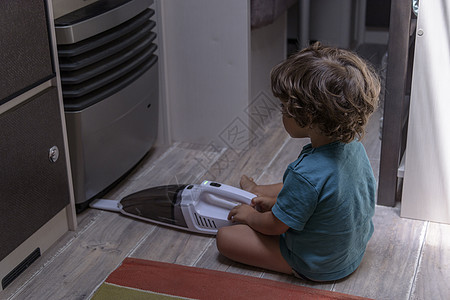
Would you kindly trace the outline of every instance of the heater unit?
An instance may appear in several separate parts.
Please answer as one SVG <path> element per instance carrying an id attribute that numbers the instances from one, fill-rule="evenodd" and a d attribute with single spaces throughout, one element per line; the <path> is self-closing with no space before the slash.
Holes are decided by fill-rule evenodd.
<path id="1" fill-rule="evenodd" d="M 157 49 L 156 43 L 155 22 L 151 19 L 155 12 L 150 8 L 154 1 L 144 0 L 101 0 L 57 18 L 55 24 L 62 89 L 68 137 L 71 166 L 74 185 L 75 201 L 78 212 L 86 208 L 90 200 L 104 191 L 133 168 L 151 148 L 156 138 L 158 119 L 158 57 L 154 54 Z"/>

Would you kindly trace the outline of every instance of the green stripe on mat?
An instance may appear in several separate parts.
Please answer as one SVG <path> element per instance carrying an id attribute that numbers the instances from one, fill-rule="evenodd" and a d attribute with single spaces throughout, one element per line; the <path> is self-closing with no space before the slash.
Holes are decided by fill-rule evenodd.
<path id="1" fill-rule="evenodd" d="M 125 299 L 140 300 L 162 300 L 185 299 L 190 299 L 192 298 L 187 298 L 169 295 L 148 291 L 125 287 L 107 283 L 103 283 L 97 290 L 91 299 L 92 300 L 121 300 Z"/>

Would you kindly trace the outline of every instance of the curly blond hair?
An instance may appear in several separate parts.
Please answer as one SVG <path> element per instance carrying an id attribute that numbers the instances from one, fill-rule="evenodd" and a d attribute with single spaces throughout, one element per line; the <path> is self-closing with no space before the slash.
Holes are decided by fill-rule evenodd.
<path id="1" fill-rule="evenodd" d="M 380 90 L 380 80 L 374 68 L 354 53 L 348 50 L 324 46 L 319 43 L 315 43 L 311 46 L 300 51 L 273 68 L 271 74 L 271 81 L 273 94 L 282 101 L 282 112 L 285 116 L 294 118 L 299 126 L 304 127 L 316 125 L 323 134 L 345 143 L 352 142 L 355 138 L 362 139 L 369 116 L 377 109 Z"/>

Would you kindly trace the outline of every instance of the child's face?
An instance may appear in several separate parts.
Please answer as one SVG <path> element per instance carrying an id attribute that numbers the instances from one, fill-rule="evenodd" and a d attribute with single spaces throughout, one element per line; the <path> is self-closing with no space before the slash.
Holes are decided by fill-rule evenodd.
<path id="1" fill-rule="evenodd" d="M 310 129 L 307 127 L 300 127 L 297 123 L 294 118 L 283 115 L 283 124 L 286 131 L 292 138 L 303 138 L 310 137 Z"/>

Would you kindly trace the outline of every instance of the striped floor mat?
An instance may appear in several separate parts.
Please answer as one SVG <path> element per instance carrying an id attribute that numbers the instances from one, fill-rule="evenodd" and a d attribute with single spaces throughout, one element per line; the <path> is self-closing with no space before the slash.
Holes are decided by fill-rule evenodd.
<path id="1" fill-rule="evenodd" d="M 367 299 L 354 296 L 284 283 L 271 280 L 224 272 L 153 261 L 131 258 L 126 258 L 123 262 L 105 281 L 98 289 L 93 296 L 93 300 L 136 299 L 272 299 Z"/>

